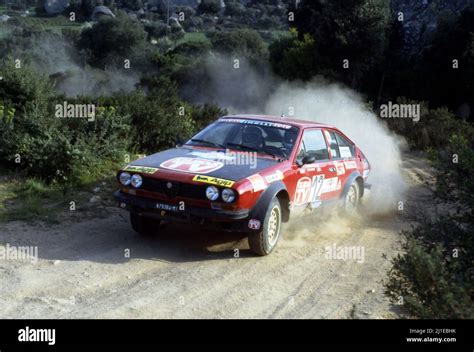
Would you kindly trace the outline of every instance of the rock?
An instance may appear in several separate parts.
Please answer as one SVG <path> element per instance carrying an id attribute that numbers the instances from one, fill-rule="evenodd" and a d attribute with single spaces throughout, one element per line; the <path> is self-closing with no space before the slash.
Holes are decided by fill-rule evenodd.
<path id="1" fill-rule="evenodd" d="M 11 19 L 11 17 L 5 14 L 4 14 L 0 16 L 0 22 L 6 22 Z M 3 80 L 3 77 L 2 78 Z"/>
<path id="2" fill-rule="evenodd" d="M 51 15 L 56 14 L 62 13 L 69 5 L 69 0 L 45 0 L 43 4 L 43 6 L 46 12 Z"/>
<path id="3" fill-rule="evenodd" d="M 100 192 L 101 188 L 99 187 L 97 187 L 93 189 L 93 192 L 96 193 Z"/>
<path id="4" fill-rule="evenodd" d="M 53 263 L 53 265 L 57 266 L 58 265 L 62 262 L 59 260 L 55 260 Z"/>
<path id="5" fill-rule="evenodd" d="M 89 202 L 92 203 L 96 203 L 100 201 L 101 199 L 101 197 L 96 195 L 94 195 L 94 196 L 90 198 Z"/>
<path id="6" fill-rule="evenodd" d="M 101 17 L 107 16 L 110 17 L 115 18 L 115 15 L 108 7 L 104 6 L 96 6 L 93 11 L 92 16 L 92 20 L 97 20 Z"/>
<path id="7" fill-rule="evenodd" d="M 459 1 L 445 0 L 390 0 L 391 8 L 395 16 L 402 12 L 404 19 L 402 24 L 405 38 L 405 49 L 409 54 L 413 54 L 423 46 L 429 43 L 434 32 L 436 31 L 439 19 L 451 15 L 458 15 L 464 9 L 469 6 L 469 0 L 457 0 Z"/>

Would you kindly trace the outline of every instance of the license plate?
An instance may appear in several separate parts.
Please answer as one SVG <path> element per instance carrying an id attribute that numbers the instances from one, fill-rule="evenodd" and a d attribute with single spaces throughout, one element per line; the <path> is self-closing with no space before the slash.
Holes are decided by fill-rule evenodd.
<path id="1" fill-rule="evenodd" d="M 156 204 L 155 208 L 161 210 L 176 212 L 178 211 L 178 206 L 176 205 L 172 205 L 161 203 L 156 203 Z"/>

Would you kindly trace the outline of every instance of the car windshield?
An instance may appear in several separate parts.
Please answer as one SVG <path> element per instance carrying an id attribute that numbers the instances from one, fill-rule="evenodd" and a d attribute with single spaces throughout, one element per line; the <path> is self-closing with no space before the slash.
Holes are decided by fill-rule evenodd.
<path id="1" fill-rule="evenodd" d="M 221 119 L 205 128 L 189 140 L 185 145 L 196 145 L 247 151 L 254 151 L 267 154 L 279 158 L 287 159 L 290 155 L 295 144 L 298 133 L 298 128 L 286 124 L 267 121 L 232 119 Z"/>

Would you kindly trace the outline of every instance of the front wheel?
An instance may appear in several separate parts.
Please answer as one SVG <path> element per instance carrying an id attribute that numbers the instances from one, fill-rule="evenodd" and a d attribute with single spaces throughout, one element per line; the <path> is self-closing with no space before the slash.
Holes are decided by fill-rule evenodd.
<path id="1" fill-rule="evenodd" d="M 248 240 L 251 251 L 258 255 L 263 256 L 270 254 L 276 246 L 277 243 L 280 237 L 281 231 L 282 215 L 281 206 L 278 198 L 274 198 L 270 204 L 265 217 L 262 228 L 260 231 L 249 234 Z"/>
<path id="2" fill-rule="evenodd" d="M 147 236 L 152 234 L 158 230 L 161 221 L 139 215 L 139 214 L 132 212 L 130 214 L 130 219 L 132 227 L 136 232 L 143 236 Z"/>

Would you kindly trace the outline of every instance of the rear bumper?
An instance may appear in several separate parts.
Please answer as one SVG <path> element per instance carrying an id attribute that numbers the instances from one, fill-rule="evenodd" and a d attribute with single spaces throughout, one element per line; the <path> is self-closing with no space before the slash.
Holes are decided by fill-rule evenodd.
<path id="1" fill-rule="evenodd" d="M 170 204 L 169 207 L 164 207 L 165 203 L 146 198 L 130 195 L 118 190 L 113 194 L 120 208 L 145 216 L 170 221 L 188 223 L 197 223 L 203 225 L 210 225 L 234 231 L 239 231 L 248 230 L 247 226 L 249 214 L 249 209 L 234 211 L 211 209 L 185 205 L 182 210 Z M 160 203 L 160 207 L 156 206 Z"/>

